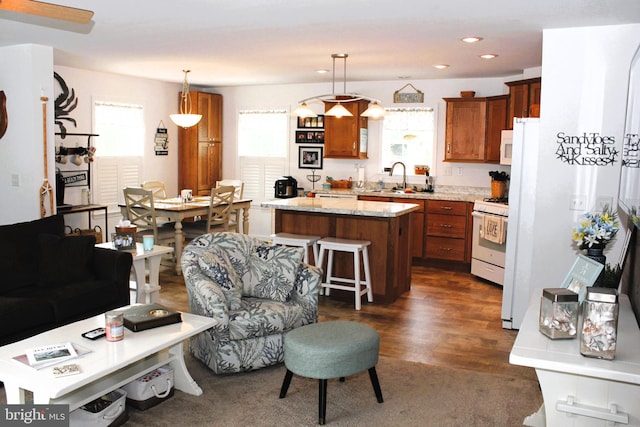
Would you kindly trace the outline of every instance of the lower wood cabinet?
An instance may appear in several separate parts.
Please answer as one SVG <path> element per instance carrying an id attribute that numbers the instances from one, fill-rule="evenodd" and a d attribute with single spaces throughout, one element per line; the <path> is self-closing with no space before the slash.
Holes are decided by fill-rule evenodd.
<path id="1" fill-rule="evenodd" d="M 409 203 L 419 204 L 420 209 L 411 213 L 411 255 L 415 258 L 421 258 L 436 259 L 467 263 L 471 263 L 472 223 L 472 203 L 461 201 L 429 200 L 418 200 L 410 198 L 375 196 L 358 196 L 358 200 Z"/>
<path id="2" fill-rule="evenodd" d="M 470 203 L 459 201 L 427 200 L 426 205 L 426 234 L 425 257 L 430 258 L 470 263 L 471 256 L 470 251 L 471 235 L 470 218 L 471 210 Z"/>

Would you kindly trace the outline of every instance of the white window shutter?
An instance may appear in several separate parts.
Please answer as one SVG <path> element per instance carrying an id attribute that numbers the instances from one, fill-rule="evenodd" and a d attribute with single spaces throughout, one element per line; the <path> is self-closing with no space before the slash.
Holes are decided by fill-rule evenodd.
<path id="1" fill-rule="evenodd" d="M 137 187 L 141 185 L 142 167 L 142 157 L 98 157 L 94 162 L 94 174 L 92 180 L 94 191 L 94 201 L 98 204 L 107 205 L 109 213 L 119 213 L 120 209 L 117 204 L 124 204 L 123 189 L 127 187 Z"/>
<path id="2" fill-rule="evenodd" d="M 281 177 L 285 172 L 285 167 L 286 159 L 282 158 L 241 157 L 239 159 L 241 179 L 245 183 L 244 192 L 244 197 L 249 198 L 253 200 L 252 204 L 258 206 L 264 201 L 273 199 L 274 195 L 274 188 L 275 180 Z"/>

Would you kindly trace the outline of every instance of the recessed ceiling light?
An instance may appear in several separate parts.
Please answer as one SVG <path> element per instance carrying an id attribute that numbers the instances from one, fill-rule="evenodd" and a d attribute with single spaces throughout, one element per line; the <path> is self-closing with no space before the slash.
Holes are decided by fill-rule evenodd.
<path id="1" fill-rule="evenodd" d="M 481 57 L 479 58 L 486 59 L 493 59 L 497 57 L 499 55 L 495 54 L 484 54 L 479 56 Z"/>
<path id="2" fill-rule="evenodd" d="M 472 36 L 468 36 L 470 37 L 465 37 L 460 40 L 467 43 L 475 43 L 480 41 L 484 39 L 482 37 Z"/>
<path id="3" fill-rule="evenodd" d="M 433 67 L 439 69 L 444 69 L 449 67 L 449 65 L 447 64 L 434 64 Z"/>
<path id="4" fill-rule="evenodd" d="M 329 72 L 329 70 L 323 69 L 320 69 L 316 70 L 316 73 L 321 74 L 325 74 Z"/>

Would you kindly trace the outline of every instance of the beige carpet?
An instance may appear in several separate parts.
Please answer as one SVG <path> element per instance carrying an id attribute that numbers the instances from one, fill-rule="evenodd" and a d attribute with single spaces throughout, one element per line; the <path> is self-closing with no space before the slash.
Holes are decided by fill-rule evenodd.
<path id="1" fill-rule="evenodd" d="M 537 381 L 511 378 L 462 370 L 450 369 L 380 357 L 377 369 L 384 399 L 382 404 L 377 403 L 367 372 L 348 378 L 344 383 L 330 379 L 328 386 L 326 424 L 330 426 L 365 426 L 369 427 L 390 426 L 466 426 L 521 426 L 524 418 L 536 411 L 543 402 Z M 220 376 L 215 375 L 193 358 L 186 356 L 187 365 L 193 378 L 202 387 L 204 394 L 198 397 L 176 391 L 173 397 L 153 408 L 143 411 L 128 408 L 129 420 L 125 426 L 264 426 L 293 427 L 317 425 L 318 399 L 318 381 L 294 376 L 286 399 L 278 398 L 285 370 L 283 365 L 248 373 Z M 3 387 L 0 391 L 0 403 L 6 403 Z"/>
<path id="2" fill-rule="evenodd" d="M 462 370 L 448 369 L 382 357 L 377 368 L 384 399 L 382 404 L 377 403 L 367 372 L 349 378 L 343 384 L 336 380 L 329 380 L 326 425 L 337 426 L 521 426 L 524 418 L 536 411 L 542 403 L 542 397 L 536 380 L 523 380 Z M 129 410 L 130 419 L 126 426 L 172 426 L 176 425 L 195 426 L 317 426 L 318 381 L 294 376 L 286 399 L 278 398 L 285 370 L 283 365 L 248 373 L 222 376 L 215 376 L 198 362 L 189 357 L 187 361 L 191 374 L 204 391 L 202 396 L 196 397 L 177 391 L 172 398 L 155 407 L 145 411 Z"/>

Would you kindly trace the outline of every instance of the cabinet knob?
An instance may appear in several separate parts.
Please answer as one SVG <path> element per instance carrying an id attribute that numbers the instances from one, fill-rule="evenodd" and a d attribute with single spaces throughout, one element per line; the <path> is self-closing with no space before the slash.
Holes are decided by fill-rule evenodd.
<path id="1" fill-rule="evenodd" d="M 449 206 L 442 206 L 441 209 L 444 210 L 452 210 L 453 208 Z"/>
<path id="2" fill-rule="evenodd" d="M 452 228 L 452 225 L 448 224 L 441 224 L 440 227 L 443 228 Z"/>
<path id="3" fill-rule="evenodd" d="M 447 145 L 447 153 L 449 153 L 450 155 L 451 151 L 451 145 L 449 142 Z"/>
<path id="4" fill-rule="evenodd" d="M 355 152 L 356 148 L 356 141 L 354 141 L 353 144 L 353 149 Z"/>

